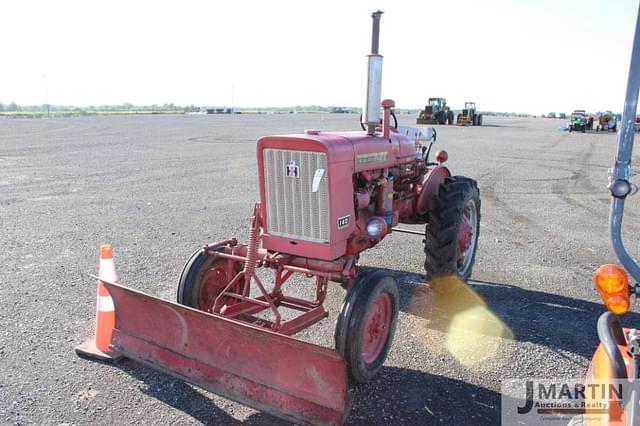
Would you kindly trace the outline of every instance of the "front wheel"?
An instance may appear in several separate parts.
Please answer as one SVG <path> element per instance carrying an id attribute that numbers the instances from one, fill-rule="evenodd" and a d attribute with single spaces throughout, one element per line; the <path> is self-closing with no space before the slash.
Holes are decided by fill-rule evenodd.
<path id="1" fill-rule="evenodd" d="M 184 266 L 179 279 L 177 294 L 177 303 L 207 312 L 213 312 L 215 308 L 215 302 L 217 298 L 224 289 L 242 269 L 242 263 L 237 261 L 215 257 L 206 253 L 205 249 L 200 249 L 193 253 Z M 231 290 L 235 293 L 246 295 L 245 277 L 240 277 Z M 240 300 L 225 296 L 220 306 L 236 304 Z"/>
<path id="2" fill-rule="evenodd" d="M 399 295 L 396 280 L 391 276 L 380 271 L 361 274 L 347 294 L 337 321 L 335 336 L 336 350 L 341 353 L 345 360 L 350 377 L 355 383 L 366 383 L 378 373 L 385 361 L 392 343 L 398 318 L 399 306 Z"/>
<path id="3" fill-rule="evenodd" d="M 461 176 L 448 177 L 440 186 L 433 208 L 428 215 L 428 223 L 426 227 L 425 252 L 425 268 L 427 281 L 440 276 L 456 274 L 465 280 L 470 277 L 475 258 L 480 228 L 480 211 L 481 203 L 476 180 Z"/>

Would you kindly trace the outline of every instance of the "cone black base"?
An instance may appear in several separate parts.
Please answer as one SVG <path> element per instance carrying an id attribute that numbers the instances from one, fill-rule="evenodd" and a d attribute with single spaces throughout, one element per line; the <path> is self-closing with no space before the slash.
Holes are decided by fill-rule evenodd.
<path id="1" fill-rule="evenodd" d="M 88 340 L 75 348 L 76 353 L 80 356 L 97 359 L 105 361 L 117 362 L 125 358 L 124 355 L 116 351 L 111 351 L 105 352 L 97 348 L 94 340 Z"/>

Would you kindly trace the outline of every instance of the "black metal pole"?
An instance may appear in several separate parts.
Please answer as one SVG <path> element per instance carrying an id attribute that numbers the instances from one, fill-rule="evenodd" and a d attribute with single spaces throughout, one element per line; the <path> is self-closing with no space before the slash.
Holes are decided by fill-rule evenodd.
<path id="1" fill-rule="evenodd" d="M 425 233 L 423 232 L 406 229 L 400 228 L 392 228 L 392 231 L 395 232 L 410 234 L 419 235 L 424 237 L 425 235 Z"/>
<path id="2" fill-rule="evenodd" d="M 618 139 L 617 151 L 613 173 L 612 181 L 619 180 L 628 181 L 631 174 L 631 169 L 630 165 L 634 140 L 634 126 L 638 100 L 638 94 L 640 87 L 640 28 L 638 24 L 640 17 L 640 6 L 637 17 L 631 58 L 621 127 Z M 622 223 L 625 198 L 612 197 L 610 216 L 610 230 L 613 247 L 621 263 L 636 281 L 640 281 L 640 267 L 626 249 L 622 239 Z"/>

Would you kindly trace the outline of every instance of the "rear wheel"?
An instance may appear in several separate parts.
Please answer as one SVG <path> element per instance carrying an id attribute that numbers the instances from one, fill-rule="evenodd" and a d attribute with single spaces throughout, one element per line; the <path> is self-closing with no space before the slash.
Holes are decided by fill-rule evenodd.
<path id="1" fill-rule="evenodd" d="M 242 268 L 241 262 L 215 257 L 207 254 L 203 248 L 193 253 L 186 263 L 180 275 L 177 293 L 177 303 L 208 312 L 212 312 L 216 298 Z M 243 276 L 233 287 L 232 291 L 244 295 L 245 287 L 245 281 Z M 221 305 L 230 305 L 238 302 L 238 299 L 225 297 Z"/>
<path id="2" fill-rule="evenodd" d="M 461 176 L 448 177 L 440 186 L 438 194 L 435 200 L 433 209 L 429 212 L 425 243 L 425 267 L 427 281 L 439 276 L 456 274 L 464 279 L 468 279 L 471 274 L 477 247 L 480 228 L 480 208 L 481 204 L 476 180 Z"/>
<path id="3" fill-rule="evenodd" d="M 478 126 L 482 126 L 482 121 L 483 123 L 482 117 L 483 119 L 482 114 L 479 114 L 477 120 L 477 124 Z"/>
<path id="4" fill-rule="evenodd" d="M 335 336 L 336 350 L 342 354 L 345 360 L 349 374 L 353 381 L 357 383 L 365 383 L 372 379 L 378 372 L 384 363 L 393 340 L 399 311 L 399 297 L 396 279 L 391 276 L 380 271 L 363 273 L 356 281 L 347 294 L 337 321 Z"/>

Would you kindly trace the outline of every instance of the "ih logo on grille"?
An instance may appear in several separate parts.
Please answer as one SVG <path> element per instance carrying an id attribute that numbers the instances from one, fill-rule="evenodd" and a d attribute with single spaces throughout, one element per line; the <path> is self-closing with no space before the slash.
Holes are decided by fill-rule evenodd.
<path id="1" fill-rule="evenodd" d="M 300 176 L 300 170 L 298 165 L 296 165 L 294 161 L 291 161 L 291 162 L 287 164 L 285 168 L 287 178 L 288 177 L 295 178 L 299 178 Z"/>

